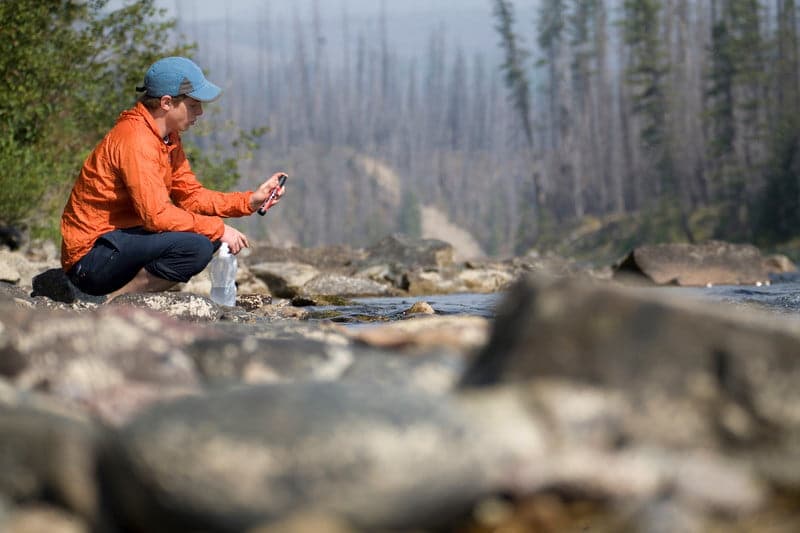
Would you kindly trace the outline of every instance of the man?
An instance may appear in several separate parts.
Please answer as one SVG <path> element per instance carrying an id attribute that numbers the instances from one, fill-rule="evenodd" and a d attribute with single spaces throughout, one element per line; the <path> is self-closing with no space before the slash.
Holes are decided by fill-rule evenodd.
<path id="1" fill-rule="evenodd" d="M 165 290 L 179 282 L 185 282 L 205 268 L 219 245 L 224 241 L 234 255 L 249 244 L 245 235 L 223 222 L 223 218 L 250 215 L 261 207 L 273 190 L 277 189 L 275 198 L 264 206 L 267 210 L 278 201 L 285 191 L 277 182 L 283 173 L 276 173 L 254 191 L 225 193 L 205 189 L 196 179 L 182 147 L 180 133 L 187 130 L 203 112 L 203 104 L 218 99 L 222 89 L 207 80 L 198 66 L 186 57 L 168 57 L 155 62 L 147 71 L 143 86 L 136 89 L 145 93 L 133 108 L 122 113 L 116 124 L 85 161 L 64 210 L 61 223 L 62 241 L 61 266 L 74 284 L 87 294 L 116 296 L 127 293 Z"/>

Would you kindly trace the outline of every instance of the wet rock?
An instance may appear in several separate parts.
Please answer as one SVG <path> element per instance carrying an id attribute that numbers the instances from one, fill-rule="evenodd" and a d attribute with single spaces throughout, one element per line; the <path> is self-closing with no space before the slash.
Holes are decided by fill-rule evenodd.
<path id="1" fill-rule="evenodd" d="M 106 300 L 106 296 L 95 296 L 89 295 L 83 292 L 71 283 L 61 268 L 53 268 L 41 273 L 32 278 L 32 297 L 42 296 L 58 302 L 70 304 L 80 301 L 95 304 L 103 304 Z"/>
<path id="2" fill-rule="evenodd" d="M 643 276 L 657 284 L 674 284 L 684 286 L 700 286 L 724 284 L 730 285 L 749 284 L 768 281 L 770 271 L 764 258 L 755 246 L 743 244 L 735 244 L 718 241 L 711 241 L 697 245 L 681 243 L 664 244 L 638 247 L 628 254 L 616 267 L 615 277 L 637 274 Z"/>
<path id="3" fill-rule="evenodd" d="M 98 496 L 94 476 L 94 454 L 97 436 L 90 425 L 49 413 L 26 408 L 11 408 L 0 405 L 0 495 L 18 502 L 31 502 L 48 498 L 90 520 L 96 520 L 98 511 Z"/>
<path id="4" fill-rule="evenodd" d="M 418 301 L 413 304 L 410 308 L 405 311 L 405 314 L 410 315 L 420 314 L 427 315 L 432 315 L 436 313 L 432 306 L 428 303 L 423 301 Z"/>
<path id="5" fill-rule="evenodd" d="M 125 305 L 148 309 L 164 313 L 172 317 L 189 321 L 214 321 L 219 320 L 223 312 L 222 308 L 209 298 L 191 293 L 171 292 L 156 292 L 154 293 L 128 293 L 115 298 L 109 305 L 118 306 Z"/>
<path id="6" fill-rule="evenodd" d="M 241 531 L 305 512 L 319 512 L 345 519 L 359 529 L 376 530 L 426 527 L 448 523 L 465 512 L 486 489 L 487 482 L 474 453 L 472 436 L 460 412 L 440 397 L 432 398 L 399 390 L 316 382 L 299 384 L 259 386 L 175 402 L 150 411 L 119 433 L 102 455 L 100 473 L 118 515 L 127 527 L 148 531 Z"/>

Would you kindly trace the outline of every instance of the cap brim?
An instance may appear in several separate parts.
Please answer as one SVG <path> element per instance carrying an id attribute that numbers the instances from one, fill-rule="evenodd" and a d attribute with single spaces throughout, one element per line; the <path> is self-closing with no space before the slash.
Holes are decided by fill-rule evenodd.
<path id="1" fill-rule="evenodd" d="M 204 84 L 186 95 L 190 97 L 202 102 L 211 102 L 219 98 L 222 92 L 221 88 L 212 83 L 207 80 L 206 79 Z"/>

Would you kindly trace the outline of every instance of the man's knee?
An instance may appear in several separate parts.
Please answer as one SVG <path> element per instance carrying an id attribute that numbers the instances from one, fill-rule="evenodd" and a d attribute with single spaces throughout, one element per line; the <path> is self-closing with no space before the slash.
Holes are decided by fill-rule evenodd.
<path id="1" fill-rule="evenodd" d="M 158 277 L 177 282 L 186 282 L 193 276 L 204 270 L 210 261 L 215 250 L 214 244 L 205 236 L 188 232 L 175 235 L 175 242 L 169 247 L 169 251 L 147 266 L 147 270 Z"/>

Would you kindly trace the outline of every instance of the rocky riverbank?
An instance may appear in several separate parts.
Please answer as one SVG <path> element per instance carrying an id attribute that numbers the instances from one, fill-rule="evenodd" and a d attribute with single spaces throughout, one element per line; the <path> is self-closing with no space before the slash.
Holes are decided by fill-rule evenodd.
<path id="1" fill-rule="evenodd" d="M 219 307 L 206 297 L 208 287 L 202 276 L 175 292 L 125 296 L 108 303 L 83 296 L 62 282 L 51 252 L 0 253 L 0 363 L 0 530 L 12 532 L 309 532 L 438 531 L 473 533 L 495 531 L 790 532 L 800 523 L 800 323 L 796 317 L 676 297 L 668 291 L 644 291 L 620 280 L 647 279 L 653 253 L 640 255 L 639 273 L 627 262 L 599 269 L 585 268 L 562 259 L 533 257 L 455 264 L 444 243 L 391 237 L 370 248 L 275 249 L 259 245 L 240 259 L 239 306 Z M 503 291 L 496 317 L 442 316 L 422 304 L 391 323 L 349 329 L 329 320 L 308 321 L 304 305 L 365 295 Z M 778 266 L 747 251 L 742 268 L 767 281 Z M 702 249 L 717 262 L 729 245 L 719 243 Z M 695 259 L 670 262 L 703 268 Z M 736 260 L 722 260 L 728 272 L 737 268 Z"/>

